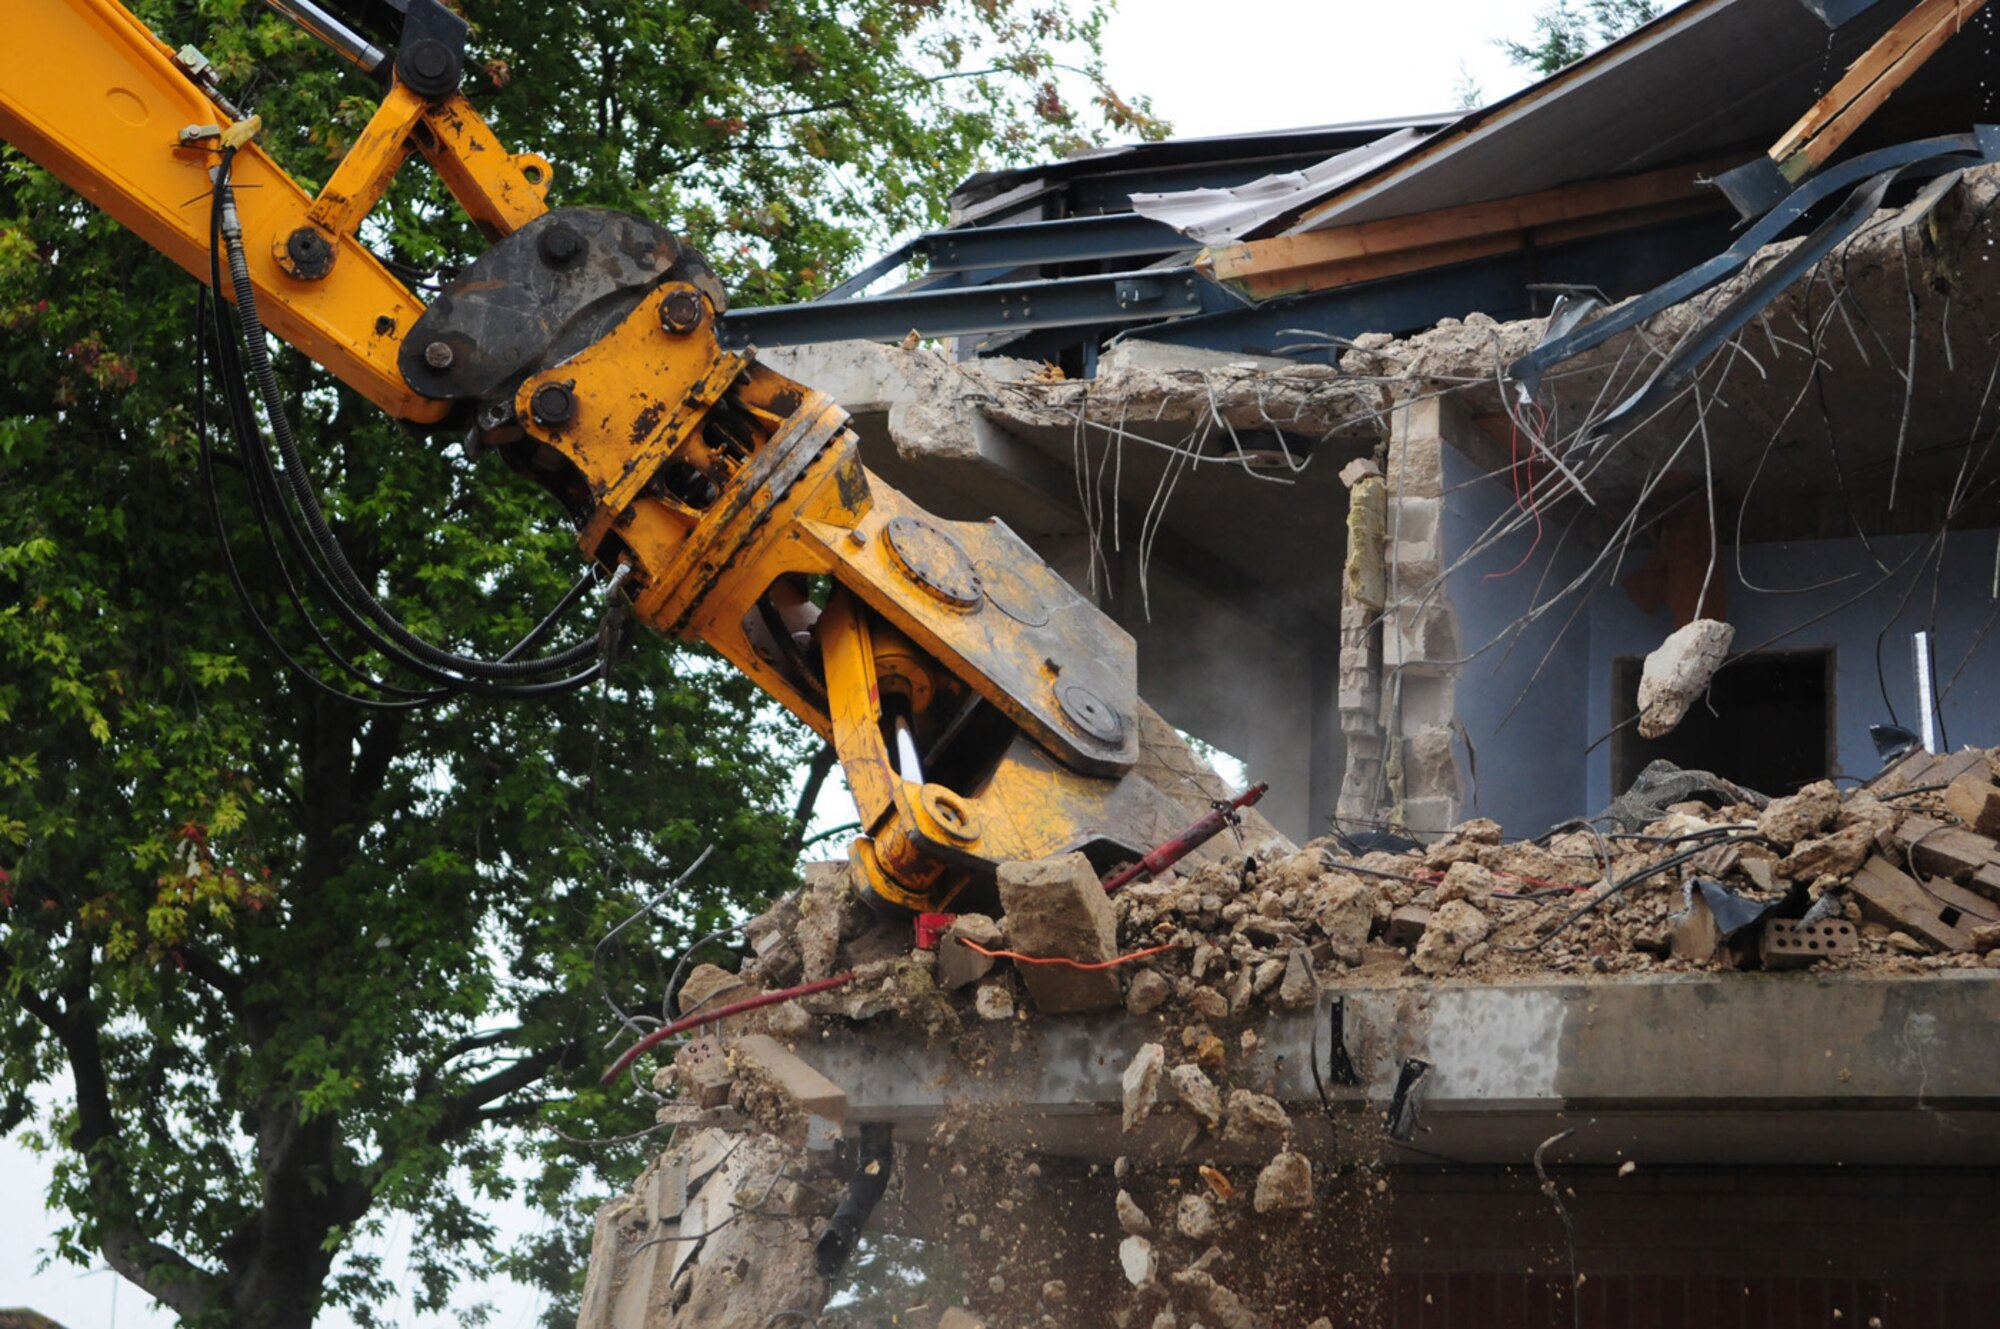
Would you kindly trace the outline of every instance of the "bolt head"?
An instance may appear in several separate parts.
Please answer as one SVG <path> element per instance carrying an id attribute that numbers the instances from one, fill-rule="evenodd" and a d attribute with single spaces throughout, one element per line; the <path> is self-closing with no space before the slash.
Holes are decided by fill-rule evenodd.
<path id="1" fill-rule="evenodd" d="M 536 390 L 531 399 L 531 412 L 536 423 L 548 426 L 556 426 L 566 423 L 573 417 L 575 410 L 575 395 L 568 389 L 558 384 L 546 384 Z"/>
<path id="2" fill-rule="evenodd" d="M 441 341 L 435 341 L 428 344 L 424 351 L 424 361 L 431 369 L 442 370 L 450 367 L 454 359 L 454 353 L 451 346 Z"/>
<path id="3" fill-rule="evenodd" d="M 572 227 L 558 223 L 545 229 L 538 240 L 538 251 L 548 266 L 560 268 L 569 266 L 580 260 L 586 252 L 586 245 L 581 235 Z"/>
<path id="4" fill-rule="evenodd" d="M 660 304 L 660 316 L 663 328 L 672 334 L 683 335 L 694 330 L 701 324 L 702 308 L 700 296 L 690 288 L 671 291 Z"/>

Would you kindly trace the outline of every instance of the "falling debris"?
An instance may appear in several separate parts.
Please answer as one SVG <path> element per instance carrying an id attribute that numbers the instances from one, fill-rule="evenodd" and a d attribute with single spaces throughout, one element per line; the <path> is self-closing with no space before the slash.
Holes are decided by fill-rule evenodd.
<path id="1" fill-rule="evenodd" d="M 1703 692 L 1725 659 L 1736 634 L 1732 625 L 1711 619 L 1697 619 L 1675 631 L 1645 659 L 1638 690 L 1639 733 L 1647 739 L 1656 739 L 1672 731 Z"/>

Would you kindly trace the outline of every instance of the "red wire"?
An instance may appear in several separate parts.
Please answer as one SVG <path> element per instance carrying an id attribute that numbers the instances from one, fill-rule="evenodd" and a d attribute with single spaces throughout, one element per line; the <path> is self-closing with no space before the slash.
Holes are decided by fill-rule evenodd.
<path id="1" fill-rule="evenodd" d="M 703 1010 L 681 1018 L 646 1035 L 623 1053 L 603 1076 L 600 1083 L 608 1084 L 620 1075 L 647 1050 L 689 1028 L 723 1019 L 752 1010 L 843 986 L 857 978 L 853 970 L 825 979 L 755 996 L 711 1010 Z"/>
<path id="2" fill-rule="evenodd" d="M 1129 962 L 1175 949 L 1172 943 L 1134 952 L 1101 962 L 1085 962 L 1059 957 L 1035 957 L 1012 951 L 988 949 L 963 937 L 950 938 L 981 955 L 991 958 L 1003 958 L 1026 964 L 1064 966 L 1084 971 L 1095 971 L 1113 968 Z"/>
<path id="3" fill-rule="evenodd" d="M 1505 571 L 1486 574 L 1487 581 L 1511 577 L 1527 564 L 1539 547 L 1543 537 L 1543 520 L 1538 506 L 1532 498 L 1534 480 L 1532 443 L 1523 457 L 1518 447 L 1519 421 L 1514 412 L 1509 410 L 1510 428 L 1510 475 L 1513 485 L 1517 509 L 1528 513 L 1535 518 L 1535 535 L 1530 547 L 1514 566 Z M 1544 435 L 1547 428 L 1547 415 L 1537 402 L 1533 402 Z M 1521 485 L 1520 472 L 1524 465 L 1528 475 L 1528 487 L 1525 495 Z"/>

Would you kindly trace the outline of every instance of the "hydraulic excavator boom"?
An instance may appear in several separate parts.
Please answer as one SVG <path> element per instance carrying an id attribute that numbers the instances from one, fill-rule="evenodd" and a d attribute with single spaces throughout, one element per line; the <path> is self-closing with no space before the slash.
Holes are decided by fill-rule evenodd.
<path id="1" fill-rule="evenodd" d="M 865 827 L 852 852 L 868 887 L 888 904 L 922 912 L 979 897 L 1000 862 L 1082 850 L 1103 870 L 1170 837 L 1187 819 L 1185 749 L 1137 697 L 1134 641 L 1044 564 L 1004 524 L 941 521 L 869 473 L 838 404 L 716 341 L 726 296 L 697 253 L 652 221 L 611 211 L 549 206 L 550 162 L 505 149 L 460 90 L 467 26 L 435 0 L 386 0 L 400 15 L 395 51 L 306 0 L 271 1 L 386 86 L 375 115 L 315 198 L 255 144 L 256 121 L 228 103 L 198 51 L 169 49 L 114 0 L 31 0 L 9 15 L 15 48 L 61 55 L 0 64 L 0 135 L 206 283 L 216 270 L 253 339 L 260 322 L 403 422 L 464 431 L 471 451 L 494 450 L 563 503 L 585 556 L 618 576 L 637 618 L 663 633 L 707 642 L 837 749 Z M 423 157 L 492 244 L 426 307 L 357 235 L 404 160 Z"/>

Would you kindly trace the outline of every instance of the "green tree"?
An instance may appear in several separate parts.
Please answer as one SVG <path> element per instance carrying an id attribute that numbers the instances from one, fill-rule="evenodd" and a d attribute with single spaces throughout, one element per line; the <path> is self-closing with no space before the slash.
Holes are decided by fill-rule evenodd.
<path id="1" fill-rule="evenodd" d="M 443 1307 L 459 1277 L 501 1259 L 481 1202 L 519 1190 L 522 1159 L 539 1165 L 525 1188 L 554 1215 L 548 1239 L 510 1257 L 516 1271 L 573 1293 L 593 1203 L 628 1181 L 646 1141 L 579 1149 L 562 1137 L 623 1137 L 650 1125 L 649 1105 L 594 1087 L 612 1025 L 599 984 L 632 1009 L 658 1002 L 674 953 L 739 909 L 791 885 L 794 829 L 783 786 L 805 746 L 742 679 L 702 652 L 640 641 L 602 685 L 545 704 L 461 700 L 413 712 L 368 712 L 306 689 L 253 640 L 225 577 L 196 465 L 192 282 L 16 153 L 0 150 L 0 792 L 0 1125 L 54 1152 L 61 1257 L 103 1260 L 191 1324 L 300 1329 L 330 1304 L 368 1320 L 398 1279 L 353 1249 L 393 1213 L 413 1223 L 419 1306 Z M 1093 62 L 1103 15 L 985 0 L 564 0 L 542 5 L 467 3 L 480 74 L 472 91 L 507 140 L 558 161 L 557 201 L 630 208 L 691 234 L 742 298 L 792 298 L 820 289 L 889 233 L 935 220 L 948 187 L 973 169 L 1047 156 L 1105 132 L 1158 133 L 1145 108 L 1104 87 Z M 573 577 L 578 558 L 558 514 L 500 466 L 403 433 L 294 356 L 278 363 L 335 526 L 362 570 L 430 638 L 491 655 L 518 636 Z M 372 109 L 367 83 L 246 0 L 153 0 L 137 10 L 170 44 L 197 43 L 271 127 L 266 142 L 309 186 L 324 178 Z M 434 182 L 408 169 L 368 239 L 416 272 L 470 257 L 475 243 Z M 252 596 L 294 647 L 309 644 L 269 561 L 248 554 L 253 522 L 239 477 L 223 470 L 222 525 L 240 545 Z M 681 893 L 598 957 L 598 941 L 711 843 L 717 853 Z"/>
<path id="2" fill-rule="evenodd" d="M 1528 42 L 1505 40 L 1499 44 L 1513 64 L 1545 75 L 1552 74 L 1661 15 L 1663 5 L 1652 0 L 1550 0 L 1533 19 L 1533 36 Z"/>

